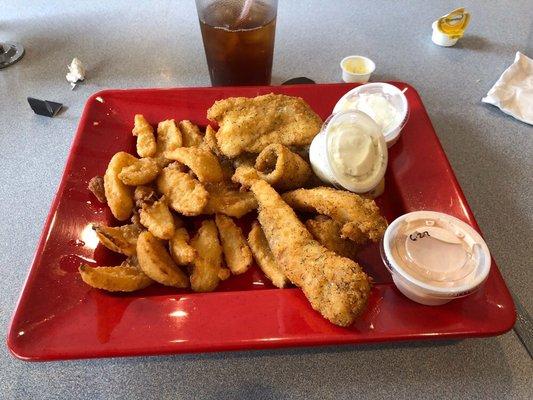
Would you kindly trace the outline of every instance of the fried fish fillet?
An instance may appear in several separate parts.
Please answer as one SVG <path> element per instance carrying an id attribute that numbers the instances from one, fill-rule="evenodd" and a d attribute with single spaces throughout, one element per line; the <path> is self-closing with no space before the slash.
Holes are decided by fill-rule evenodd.
<path id="1" fill-rule="evenodd" d="M 277 192 L 266 182 L 262 180 L 257 180 L 252 183 L 251 188 L 257 199 L 259 206 L 258 218 L 276 260 L 284 273 L 292 283 L 301 288 L 315 310 L 321 313 L 327 319 L 338 326 L 349 326 L 359 314 L 365 310 L 370 292 L 369 278 L 355 261 L 337 255 L 320 244 L 315 240 L 300 221 L 290 206 L 285 203 Z"/>
<path id="2" fill-rule="evenodd" d="M 289 281 L 280 268 L 275 260 L 266 238 L 260 224 L 256 221 L 253 222 L 248 238 L 248 244 L 258 265 L 267 277 L 276 287 L 281 288 L 288 286 Z"/>
<path id="3" fill-rule="evenodd" d="M 240 97 L 234 97 L 216 101 L 207 113 L 207 118 L 218 123 L 219 129 L 216 134 L 218 147 L 223 154 L 232 158 L 244 152 L 258 153 L 269 144 L 278 143 L 288 146 L 301 146 L 310 144 L 313 138 L 320 130 L 322 123 L 320 118 L 302 98 L 283 95 L 277 95 L 273 93 L 252 98 Z"/>
<path id="4" fill-rule="evenodd" d="M 257 202 L 254 195 L 252 193 L 244 191 L 240 191 L 234 187 L 230 182 L 221 182 L 213 184 L 206 184 L 205 187 L 209 195 L 207 203 L 202 211 L 202 214 L 224 214 L 228 216 L 239 218 L 251 212 L 257 208 Z"/>
<path id="5" fill-rule="evenodd" d="M 341 237 L 341 224 L 324 215 L 317 215 L 314 219 L 310 219 L 305 222 L 305 226 L 317 241 L 330 250 L 341 256 L 355 260 L 359 247 L 355 242 Z"/>
<path id="6" fill-rule="evenodd" d="M 289 192 L 283 194 L 283 200 L 293 208 L 306 212 L 316 212 L 330 217 L 334 220 L 342 224 L 341 233 L 342 237 L 350 239 L 358 243 L 364 243 L 369 239 L 375 242 L 379 241 L 382 237 L 387 226 L 387 222 L 381 214 L 374 200 L 366 199 L 356 194 L 349 192 L 326 187 L 319 187 L 311 189 L 299 189 Z"/>

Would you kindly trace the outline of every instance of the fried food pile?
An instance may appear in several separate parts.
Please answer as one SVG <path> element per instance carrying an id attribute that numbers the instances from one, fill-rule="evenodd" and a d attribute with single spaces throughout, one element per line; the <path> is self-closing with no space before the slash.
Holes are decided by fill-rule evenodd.
<path id="1" fill-rule="evenodd" d="M 255 263 L 276 287 L 284 288 L 292 284 L 302 289 L 312 307 L 337 326 L 348 326 L 365 310 L 371 288 L 369 278 L 355 260 L 358 251 L 367 241 L 379 241 L 387 225 L 374 202 L 352 193 L 327 187 L 315 187 L 317 181 L 307 160 L 305 149 L 320 128 L 321 120 L 301 98 L 270 94 L 253 98 L 230 98 L 216 102 L 208 111 L 208 118 L 217 124 L 206 128 L 205 132 L 189 121 L 177 122 L 171 119 L 160 122 L 155 130 L 142 115 L 135 115 L 133 132 L 138 157 L 121 151 L 112 157 L 103 177 L 92 178 L 89 188 L 101 202 L 106 202 L 115 218 L 126 223 L 116 227 L 95 224 L 93 228 L 103 246 L 126 257 L 121 265 L 94 267 L 82 264 L 78 270 L 84 282 L 93 287 L 113 292 L 129 292 L 142 289 L 154 283 L 201 292 L 214 291 L 221 281 L 246 272 Z M 258 217 L 247 233 L 237 219 L 257 210 Z"/>
<path id="2" fill-rule="evenodd" d="M 220 128 L 216 133 L 216 141 L 221 153 L 229 157 L 236 157 L 244 152 L 259 153 L 267 146 L 273 143 L 279 143 L 286 146 L 300 146 L 309 145 L 314 137 L 320 130 L 322 123 L 320 118 L 302 98 L 272 94 L 273 93 L 253 98 L 237 97 L 216 101 L 212 107 L 207 111 L 207 118 L 211 121 L 218 123 Z"/>

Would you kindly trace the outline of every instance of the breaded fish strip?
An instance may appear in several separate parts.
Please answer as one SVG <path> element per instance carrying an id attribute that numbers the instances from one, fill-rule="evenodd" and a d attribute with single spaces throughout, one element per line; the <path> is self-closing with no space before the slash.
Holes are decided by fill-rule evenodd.
<path id="1" fill-rule="evenodd" d="M 248 243 L 255 259 L 259 267 L 273 284 L 275 286 L 279 288 L 285 288 L 289 283 L 289 281 L 275 260 L 266 238 L 260 224 L 256 221 L 254 221 L 248 237 Z"/>
<path id="2" fill-rule="evenodd" d="M 244 152 L 258 153 L 271 143 L 279 143 L 289 146 L 293 145 L 301 146 L 310 144 L 313 138 L 320 130 L 322 123 L 320 118 L 302 98 L 283 95 L 277 95 L 273 93 L 252 98 L 236 97 L 216 101 L 207 113 L 207 118 L 218 123 L 219 127 L 216 136 L 219 149 L 225 155 L 232 158 Z"/>
<path id="3" fill-rule="evenodd" d="M 228 216 L 239 218 L 252 211 L 257 209 L 257 201 L 251 192 L 240 191 L 227 182 L 222 182 L 214 184 L 206 184 L 205 187 L 209 195 L 207 202 L 201 214 L 224 214 Z"/>
<path id="4" fill-rule="evenodd" d="M 287 277 L 297 286 L 301 288 L 315 310 L 321 313 L 327 319 L 338 326 L 348 326 L 365 310 L 370 292 L 369 278 L 354 261 L 337 255 L 318 243 L 305 228 L 289 205 L 285 203 L 276 191 L 266 182 L 262 180 L 257 180 L 252 184 L 251 189 L 257 198 L 259 206 L 258 218 L 276 260 Z"/>
<path id="5" fill-rule="evenodd" d="M 342 224 L 341 233 L 342 237 L 348 238 L 358 243 L 363 243 L 369 239 L 375 242 L 379 241 L 382 237 L 387 226 L 386 220 L 380 213 L 379 209 L 374 201 L 350 192 L 326 187 L 320 187 L 311 189 L 299 189 L 289 192 L 283 194 L 283 200 L 292 207 L 298 210 L 309 212 L 316 212 L 330 217 L 334 220 Z"/>
<path id="6" fill-rule="evenodd" d="M 310 219 L 305 222 L 305 226 L 317 241 L 328 249 L 341 256 L 355 260 L 359 247 L 355 242 L 341 237 L 341 224 L 324 215 L 317 215 L 314 219 Z"/>
<path id="7" fill-rule="evenodd" d="M 293 152 L 283 145 L 274 143 L 264 148 L 258 156 L 255 163 L 255 168 L 258 172 L 260 178 L 266 181 L 278 190 L 289 190 L 302 187 L 310 178 L 312 174 L 311 168 L 305 160 L 297 154 Z"/>

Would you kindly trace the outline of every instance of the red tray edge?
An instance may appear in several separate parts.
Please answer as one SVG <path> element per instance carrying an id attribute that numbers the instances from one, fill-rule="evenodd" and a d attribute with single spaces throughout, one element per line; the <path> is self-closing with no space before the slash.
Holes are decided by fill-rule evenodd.
<path id="1" fill-rule="evenodd" d="M 8 327 L 8 334 L 6 338 L 6 344 L 12 355 L 19 360 L 41 362 L 57 360 L 89 359 L 106 357 L 133 357 L 151 355 L 162 355 L 196 353 L 206 353 L 224 351 L 243 351 L 242 345 L 227 343 L 223 345 L 200 345 L 192 349 L 179 350 L 179 353 L 171 349 L 160 351 L 136 351 L 136 354 L 131 354 L 127 350 L 114 352 L 107 350 L 98 353 L 86 354 L 82 352 L 50 354 L 45 357 L 37 357 L 31 354 L 23 354 L 22 349 L 18 349 L 14 335 L 13 325 L 18 318 L 20 310 L 20 303 L 27 289 L 35 274 L 32 266 L 36 263 L 41 261 L 43 248 L 45 244 L 44 238 L 49 230 L 54 214 L 68 178 L 65 173 L 73 162 L 74 154 L 81 138 L 81 129 L 85 124 L 92 101 L 99 97 L 119 92 L 164 91 L 187 90 L 199 90 L 212 89 L 208 87 L 145 88 L 123 89 L 106 89 L 95 92 L 87 99 L 68 153 L 67 160 L 63 169 L 60 183 L 53 199 L 39 238 L 37 247 L 30 265 L 30 269 L 23 284 L 23 288 L 16 302 L 15 309 Z M 516 309 L 514 301 L 497 265 L 493 261 L 493 269 L 496 274 L 496 278 L 502 281 L 506 290 L 504 295 L 508 296 L 513 306 L 512 320 L 498 329 L 483 332 L 471 331 L 448 333 L 441 333 L 434 335 L 422 335 L 413 340 L 411 336 L 403 335 L 386 338 L 369 338 L 362 342 L 352 342 L 344 340 L 332 340 L 328 342 L 312 340 L 293 343 L 289 341 L 275 342 L 254 342 L 245 350 L 255 350 L 295 347 L 327 346 L 340 345 L 363 345 L 368 343 L 401 342 L 428 340 L 440 340 L 498 336 L 507 332 L 513 328 L 516 320 Z M 424 114 L 435 133 L 435 138 L 438 145 L 438 149 L 443 155 L 458 193 L 465 206 L 465 210 L 472 221 L 476 230 L 481 231 L 448 159 L 437 134 L 426 110 L 424 109 Z M 389 81 L 388 83 L 408 86 L 420 99 L 420 94 L 411 84 L 401 81 Z M 315 84 L 286 85 L 287 86 L 313 87 Z M 330 86 L 336 86 L 340 83 L 322 83 L 319 85 Z M 224 90 L 228 87 L 214 88 Z M 390 287 L 394 284 L 384 284 Z"/>
<path id="2" fill-rule="evenodd" d="M 178 352 L 172 349 L 138 351 L 134 354 L 129 350 L 117 351 L 110 351 L 106 349 L 100 353 L 68 352 L 62 353 L 58 352 L 42 357 L 29 354 L 25 354 L 7 339 L 8 347 L 12 356 L 19 360 L 27 362 L 42 362 L 64 360 L 77 360 L 122 357 L 165 356 L 187 354 L 224 352 L 234 352 L 281 349 L 294 348 L 302 348 L 344 346 L 363 346 L 373 344 L 390 343 L 399 344 L 412 342 L 427 341 L 461 340 L 467 338 L 482 338 L 498 336 L 506 333 L 512 329 L 514 322 L 513 318 L 513 324 L 507 328 L 483 332 L 467 331 L 456 333 L 441 333 L 434 335 L 425 335 L 414 338 L 404 335 L 385 338 L 371 338 L 361 342 L 344 340 L 324 342 L 315 339 L 304 341 L 300 340 L 294 343 L 285 341 L 277 342 L 251 342 L 246 349 L 242 349 L 242 342 L 214 346 L 210 345 L 203 345 L 197 346 L 193 349 L 182 349 Z"/>

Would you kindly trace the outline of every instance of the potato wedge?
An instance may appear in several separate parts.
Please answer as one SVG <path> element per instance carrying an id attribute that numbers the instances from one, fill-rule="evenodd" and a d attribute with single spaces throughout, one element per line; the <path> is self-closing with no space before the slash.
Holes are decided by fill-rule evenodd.
<path id="1" fill-rule="evenodd" d="M 233 217 L 239 218 L 252 211 L 257 209 L 257 202 L 255 196 L 250 192 L 239 191 L 230 183 L 224 182 L 213 184 L 206 184 L 205 187 L 209 194 L 209 197 L 206 205 L 201 214 L 224 214 Z"/>
<path id="2" fill-rule="evenodd" d="M 156 161 L 151 158 L 142 158 L 125 167 L 119 172 L 118 177 L 125 184 L 131 186 L 146 185 L 155 179 L 159 173 L 160 169 Z"/>
<path id="3" fill-rule="evenodd" d="M 117 227 L 110 227 L 103 225 L 96 224 L 92 226 L 95 231 L 97 236 L 102 244 L 109 249 L 115 252 L 127 255 L 128 256 L 134 256 L 136 253 L 137 240 L 141 230 L 136 224 L 130 224 Z"/>
<path id="4" fill-rule="evenodd" d="M 184 227 L 180 227 L 175 230 L 174 234 L 169 241 L 169 245 L 170 253 L 174 261 L 177 265 L 183 266 L 187 265 L 193 262 L 193 261 L 196 256 L 196 250 L 189 244 L 190 240 L 189 235 L 187 231 Z"/>
<path id="5" fill-rule="evenodd" d="M 153 235 L 160 239 L 166 240 L 171 239 L 174 234 L 175 228 L 173 215 L 171 213 L 167 204 L 164 196 L 159 200 L 154 202 L 151 204 L 145 202 L 139 212 L 141 224 L 147 228 Z"/>
<path id="6" fill-rule="evenodd" d="M 154 158 L 160 167 L 162 168 L 173 162 L 164 157 L 164 153 L 167 151 L 171 151 L 179 147 L 183 147 L 183 141 L 181 132 L 173 119 L 163 121 L 159 122 L 157 129 L 157 149 Z"/>
<path id="7" fill-rule="evenodd" d="M 255 259 L 258 265 L 272 283 L 275 286 L 279 288 L 287 287 L 290 282 L 284 274 L 276 262 L 264 233 L 259 223 L 255 221 L 249 234 L 248 239 L 248 243 Z"/>
<path id="8" fill-rule="evenodd" d="M 200 130 L 197 125 L 193 124 L 190 120 L 181 120 L 178 124 L 180 130 L 182 134 L 183 143 L 181 144 L 185 147 L 192 147 L 199 146 L 203 141 L 203 137 Z"/>
<path id="9" fill-rule="evenodd" d="M 95 288 L 101 289 L 112 292 L 131 292 L 145 288 L 152 284 L 153 280 L 148 277 L 145 273 L 138 268 L 125 264 L 119 266 L 109 267 L 91 267 L 84 264 L 79 267 L 79 272 L 83 281 L 87 284 Z"/>
<path id="10" fill-rule="evenodd" d="M 141 233 L 137 242 L 137 256 L 139 265 L 142 271 L 153 280 L 163 285 L 181 288 L 185 288 L 189 286 L 189 280 L 187 276 L 174 262 L 170 256 L 163 242 L 155 237 L 150 231 L 145 231 Z"/>
<path id="11" fill-rule="evenodd" d="M 219 235 L 222 245 L 225 260 L 228 267 L 233 274 L 241 274 L 247 271 L 251 265 L 253 260 L 251 251 L 241 230 L 230 217 L 222 214 L 216 214 L 215 221 L 218 229 Z"/>
<path id="12" fill-rule="evenodd" d="M 206 147 L 210 149 L 212 152 L 218 156 L 222 155 L 219 148 L 218 149 L 218 144 L 216 138 L 216 132 L 209 124 L 206 129 L 205 134 L 203 138 L 203 142 L 205 143 Z"/>
<path id="13" fill-rule="evenodd" d="M 167 198 L 170 206 L 176 211 L 184 215 L 189 216 L 199 215 L 202 211 L 207 203 L 209 195 L 203 185 L 197 180 L 193 178 L 188 174 L 168 166 L 160 174 L 157 180 L 157 186 L 160 192 L 164 194 Z"/>
<path id="14" fill-rule="evenodd" d="M 217 286 L 220 280 L 228 279 L 230 271 L 222 266 L 222 248 L 219 241 L 216 224 L 213 220 L 204 220 L 202 224 L 194 238 L 191 241 L 191 246 L 196 250 L 197 254 L 192 263 L 192 272 L 190 277 L 191 287 L 193 291 L 200 292 L 206 292 L 213 291 Z"/>
<path id="15" fill-rule="evenodd" d="M 171 151 L 183 146 L 183 141 L 182 134 L 180 130 L 176 124 L 174 119 L 160 121 L 157 128 L 157 155 L 163 155 L 167 151 Z"/>
<path id="16" fill-rule="evenodd" d="M 171 151 L 164 152 L 167 159 L 176 160 L 190 168 L 201 183 L 213 183 L 222 181 L 224 177 L 222 169 L 216 156 L 211 151 L 196 147 L 181 147 Z"/>
<path id="17" fill-rule="evenodd" d="M 341 237 L 341 224 L 326 216 L 322 215 L 318 215 L 314 219 L 310 219 L 305 222 L 306 227 L 316 240 L 329 250 L 333 251 L 339 255 L 345 257 L 355 260 L 358 251 L 360 247 L 354 241 Z"/>
<path id="18" fill-rule="evenodd" d="M 151 157 L 155 155 L 157 148 L 156 142 L 153 129 L 144 116 L 140 114 L 136 114 L 134 118 L 134 127 L 132 131 L 132 134 L 137 137 L 136 148 L 137 152 L 140 157 Z"/>
<path id="19" fill-rule="evenodd" d="M 137 159 L 133 156 L 125 152 L 117 152 L 111 159 L 106 170 L 104 177 L 104 189 L 107 202 L 114 217 L 121 221 L 128 219 L 131 215 L 133 208 L 133 188 L 126 185 L 120 180 L 118 176 L 122 169 L 134 163 Z"/>

